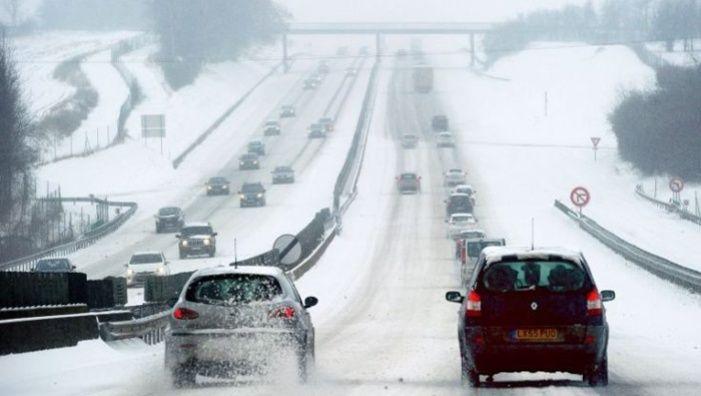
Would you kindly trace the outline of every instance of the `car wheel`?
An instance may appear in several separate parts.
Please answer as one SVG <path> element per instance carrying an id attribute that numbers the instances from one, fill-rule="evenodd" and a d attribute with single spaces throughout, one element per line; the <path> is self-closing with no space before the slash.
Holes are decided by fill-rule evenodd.
<path id="1" fill-rule="evenodd" d="M 211 257 L 209 258 L 214 257 L 215 253 L 215 250 L 213 250 L 209 252 L 209 257 Z"/>
<path id="2" fill-rule="evenodd" d="M 156 225 L 156 233 L 161 233 L 162 231 L 161 227 L 157 224 Z"/>
<path id="3" fill-rule="evenodd" d="M 184 259 L 188 256 L 187 255 L 185 252 L 181 251 L 179 253 L 179 257 L 180 259 Z"/>
<path id="4" fill-rule="evenodd" d="M 187 363 L 180 365 L 176 366 L 172 371 L 172 375 L 173 385 L 178 388 L 193 386 L 196 384 L 196 377 L 197 373 L 193 363 Z"/>
<path id="5" fill-rule="evenodd" d="M 309 348 L 300 347 L 297 353 L 298 374 L 300 382 L 306 383 L 309 378 L 314 366 L 314 358 L 308 349 Z"/>
<path id="6" fill-rule="evenodd" d="M 584 374 L 583 378 L 589 385 L 593 387 L 600 386 L 608 386 L 608 372 L 607 355 L 605 354 L 602 360 L 596 365 L 592 367 Z"/>
<path id="7" fill-rule="evenodd" d="M 469 367 L 464 357 L 461 357 L 461 381 L 464 386 L 476 387 L 480 387 L 480 380 L 479 375 L 475 369 Z"/>

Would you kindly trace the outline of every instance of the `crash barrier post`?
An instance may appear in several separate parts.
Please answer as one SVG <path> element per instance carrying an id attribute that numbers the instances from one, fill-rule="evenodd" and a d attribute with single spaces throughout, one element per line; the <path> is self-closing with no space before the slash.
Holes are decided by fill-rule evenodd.
<path id="1" fill-rule="evenodd" d="M 631 243 L 624 240 L 612 232 L 601 226 L 597 222 L 583 214 L 577 213 L 558 200 L 555 200 L 555 207 L 571 218 L 578 222 L 578 226 L 618 254 L 633 263 L 661 278 L 696 292 L 701 292 L 701 272 L 682 266 L 667 259 L 644 250 Z"/>
<path id="2" fill-rule="evenodd" d="M 113 217 L 107 222 L 87 232 L 74 241 L 50 248 L 33 254 L 28 256 L 18 258 L 4 263 L 0 263 L 0 271 L 29 271 L 34 269 L 37 261 L 43 258 L 52 258 L 63 257 L 78 250 L 85 248 L 93 244 L 98 240 L 116 230 L 130 218 L 136 211 L 138 207 L 137 203 L 133 202 L 123 202 L 103 200 L 89 197 L 84 198 L 50 198 L 53 199 L 58 199 L 64 202 L 85 202 L 100 203 L 113 208 L 127 208 L 127 210 L 120 210 L 119 214 Z"/>
<path id="3" fill-rule="evenodd" d="M 88 280 L 86 285 L 87 289 L 87 300 L 88 306 L 92 309 L 112 308 L 118 306 L 123 306 L 127 304 L 127 288 L 126 279 L 122 277 L 108 277 L 101 280 Z"/>
<path id="4" fill-rule="evenodd" d="M 335 182 L 333 198 L 333 210 L 335 214 L 343 213 L 348 204 L 340 202 L 343 194 L 347 189 L 349 180 L 353 183 L 348 200 L 352 200 L 355 195 L 357 180 L 359 174 L 370 121 L 371 110 L 374 104 L 374 97 L 377 74 L 379 67 L 379 62 L 376 61 L 372 69 L 359 116 L 350 149 L 347 154 L 344 164 Z"/>

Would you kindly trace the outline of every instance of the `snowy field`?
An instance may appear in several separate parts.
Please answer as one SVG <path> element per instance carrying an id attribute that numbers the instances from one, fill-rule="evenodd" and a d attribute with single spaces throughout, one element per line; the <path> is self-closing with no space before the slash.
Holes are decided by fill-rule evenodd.
<path id="1" fill-rule="evenodd" d="M 542 246 L 561 245 L 584 251 L 600 289 L 615 289 L 618 299 L 607 304 L 611 335 L 609 350 L 610 386 L 593 389 L 582 385 L 577 376 L 558 374 L 512 374 L 495 376 L 496 383 L 474 393 L 482 394 L 575 395 L 589 394 L 634 395 L 696 395 L 701 384 L 697 369 L 701 363 L 701 298 L 656 277 L 627 262 L 579 229 L 576 224 L 552 207 L 554 198 L 566 199 L 573 185 L 587 185 L 594 195 L 586 213 L 636 243 L 649 243 L 656 253 L 685 259 L 699 256 L 692 243 L 694 236 L 683 221 L 668 217 L 634 195 L 633 189 L 640 179 L 616 158 L 615 141 L 605 121 L 622 88 L 651 86 L 654 75 L 626 47 L 582 47 L 547 50 L 540 46 L 499 61 L 486 75 L 470 72 L 466 55 L 457 52 L 430 57 L 436 67 L 435 93 L 422 96 L 412 93 L 409 61 L 386 60 L 379 76 L 379 90 L 357 199 L 344 217 L 344 231 L 314 268 L 297 283 L 302 294 L 319 296 L 320 304 L 310 310 L 317 330 L 317 370 L 311 385 L 301 386 L 288 379 L 262 383 L 224 384 L 181 390 L 172 389 L 162 367 L 163 348 L 121 344 L 112 349 L 96 341 L 85 342 L 74 348 L 0 357 L 0 388 L 11 394 L 186 394 L 266 394 L 317 395 L 338 394 L 455 395 L 468 393 L 460 385 L 458 346 L 456 335 L 456 305 L 445 302 L 444 293 L 459 286 L 443 222 L 442 171 L 457 164 L 469 170 L 469 180 L 478 190 L 477 214 L 482 229 L 515 245 L 527 245 L 531 240 L 530 221 L 536 219 L 535 243 Z M 429 119 L 436 113 L 447 113 L 460 144 L 454 149 L 436 149 L 430 132 Z M 305 170 L 305 178 L 325 177 L 327 164 L 340 160 L 343 144 L 330 140 Z M 422 193 L 411 196 L 397 195 L 393 177 L 403 170 L 416 170 L 422 177 Z M 272 106 L 232 117 L 232 125 L 256 125 L 276 107 Z M 409 129 L 418 132 L 422 139 L 416 151 L 401 150 L 395 138 Z M 325 182 L 294 190 L 285 205 L 293 205 L 312 188 L 318 193 L 333 187 Z M 195 175 L 199 166 L 216 166 L 196 155 L 182 166 Z M 602 136 L 598 160 L 594 162 L 589 140 L 591 136 Z M 286 211 L 275 209 L 266 213 L 265 222 L 278 223 Z M 262 95 L 275 96 L 286 78 L 280 76 Z M 164 185 L 161 192 L 148 194 L 150 202 L 172 193 Z M 236 228 L 247 215 L 237 213 L 229 225 Z M 349 116 L 338 124 L 351 127 L 356 118 Z M 223 132 L 220 140 L 214 136 L 212 145 L 221 145 L 228 135 Z M 205 149 L 201 153 L 216 162 L 211 150 Z M 106 238 L 101 245 L 108 247 L 118 241 Z M 357 105 L 362 93 L 348 102 Z M 432 49 L 430 41 L 424 40 L 424 49 Z M 547 116 L 545 109 L 545 91 L 548 95 Z M 260 98 L 251 102 L 264 107 Z M 286 82 L 292 90 L 296 80 Z M 297 147 L 292 142 L 279 147 Z"/>

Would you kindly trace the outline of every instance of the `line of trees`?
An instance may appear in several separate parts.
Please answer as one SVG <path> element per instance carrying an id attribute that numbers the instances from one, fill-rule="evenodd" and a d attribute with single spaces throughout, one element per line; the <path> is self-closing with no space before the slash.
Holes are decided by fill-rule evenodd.
<path id="1" fill-rule="evenodd" d="M 272 42 L 285 25 L 286 13 L 270 0 L 154 0 L 151 11 L 153 15 L 154 28 L 160 39 L 161 50 L 158 57 L 167 80 L 174 89 L 190 84 L 197 77 L 204 63 L 235 60 L 253 45 Z"/>

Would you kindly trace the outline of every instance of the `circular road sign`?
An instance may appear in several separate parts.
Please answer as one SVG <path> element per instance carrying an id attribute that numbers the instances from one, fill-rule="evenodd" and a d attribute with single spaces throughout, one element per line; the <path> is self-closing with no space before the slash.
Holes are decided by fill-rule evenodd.
<path id="1" fill-rule="evenodd" d="M 300 259 L 302 252 L 302 247 L 298 239 L 294 235 L 286 234 L 277 238 L 274 243 L 273 249 L 277 249 L 279 256 L 279 262 L 284 265 L 291 265 L 296 263 Z"/>
<path id="2" fill-rule="evenodd" d="M 669 187 L 672 192 L 677 193 L 681 192 L 684 188 L 684 181 L 680 178 L 676 177 L 671 179 L 669 183 Z"/>
<path id="3" fill-rule="evenodd" d="M 583 187 L 579 186 L 574 188 L 571 192 L 570 197 L 572 203 L 576 206 L 580 208 L 584 207 L 590 202 L 591 196 L 588 190 Z"/>

